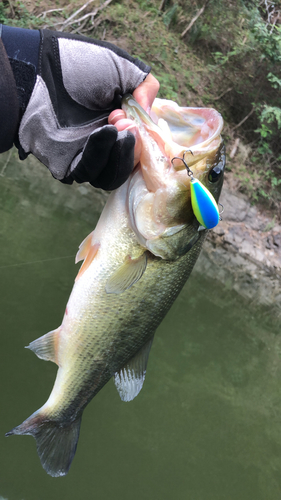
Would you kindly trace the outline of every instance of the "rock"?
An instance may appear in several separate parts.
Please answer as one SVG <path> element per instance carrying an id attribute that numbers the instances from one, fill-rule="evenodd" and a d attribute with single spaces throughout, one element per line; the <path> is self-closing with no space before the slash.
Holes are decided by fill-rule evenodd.
<path id="1" fill-rule="evenodd" d="M 261 230 L 261 227 L 264 226 L 265 223 L 259 219 L 259 214 L 257 208 L 253 206 L 252 208 L 251 206 L 245 218 L 245 223 L 247 226 L 248 227 L 255 230 Z"/>
<path id="2" fill-rule="evenodd" d="M 280 233 L 276 235 L 273 235 L 273 244 L 277 247 L 281 248 L 281 233 Z"/>
<path id="3" fill-rule="evenodd" d="M 223 286 L 233 288 L 237 293 L 253 303 L 272 309 L 275 318 L 281 318 L 281 226 L 277 224 L 272 228 L 270 223 L 272 220 L 255 206 L 253 207 L 244 197 L 225 189 L 221 200 L 224 206 L 223 220 L 214 230 L 209 232 L 208 238 L 203 248 L 196 271 L 222 283 Z"/>
<path id="4" fill-rule="evenodd" d="M 264 252 L 261 249 L 257 248 L 253 248 L 253 257 L 254 257 L 256 261 L 261 262 L 265 262 L 266 259 L 265 258 Z"/>
<path id="5" fill-rule="evenodd" d="M 223 228 L 222 225 L 218 224 L 220 225 L 218 225 L 213 229 L 214 233 L 218 235 L 218 236 L 222 236 L 226 233 L 225 232 Z"/>
<path id="6" fill-rule="evenodd" d="M 235 194 L 231 193 L 228 189 L 224 189 L 222 192 L 220 201 L 224 207 L 223 220 L 241 222 L 245 219 L 248 212 L 250 208 L 250 203 L 246 201 L 242 196 L 238 196 Z"/>
<path id="7" fill-rule="evenodd" d="M 273 247 L 273 239 L 272 235 L 269 235 L 266 240 L 266 245 L 264 246 L 268 249 L 272 249 Z"/>
<path id="8" fill-rule="evenodd" d="M 80 186 L 78 186 L 77 190 L 79 191 L 81 195 L 88 195 L 89 193 L 89 188 L 86 187 L 88 186 L 82 185 Z"/>
<path id="9" fill-rule="evenodd" d="M 245 254 L 251 255 L 253 246 L 253 244 L 249 241 L 244 240 L 242 243 L 241 247 L 241 251 L 244 255 Z"/>

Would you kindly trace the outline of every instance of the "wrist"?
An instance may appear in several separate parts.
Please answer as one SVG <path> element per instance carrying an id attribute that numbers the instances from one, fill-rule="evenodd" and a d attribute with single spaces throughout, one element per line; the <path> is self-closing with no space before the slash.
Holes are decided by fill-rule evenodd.
<path id="1" fill-rule="evenodd" d="M 1 27 L 1 38 L 5 48 L 13 73 L 16 86 L 20 109 L 20 118 L 21 118 L 26 108 L 35 84 L 36 78 L 39 55 L 40 37 L 40 32 L 37 30 L 31 30 L 3 25 Z"/>
<path id="2" fill-rule="evenodd" d="M 1 118 L 0 123 L 0 154 L 8 150 L 12 147 L 18 129 L 19 119 L 19 101 L 18 101 L 16 85 L 13 73 L 3 44 L 0 36 L 0 114 Z"/>

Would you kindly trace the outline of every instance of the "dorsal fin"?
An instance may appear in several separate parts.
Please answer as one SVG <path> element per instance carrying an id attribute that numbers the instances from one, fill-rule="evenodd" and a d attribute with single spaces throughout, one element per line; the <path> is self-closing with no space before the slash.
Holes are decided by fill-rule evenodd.
<path id="1" fill-rule="evenodd" d="M 120 371 L 115 373 L 114 379 L 116 387 L 120 396 L 121 400 L 127 402 L 133 400 L 139 393 L 142 388 L 145 378 L 146 370 L 150 351 L 154 337 L 152 337 L 138 352 Z"/>
<path id="2" fill-rule="evenodd" d="M 57 344 L 59 332 L 61 327 L 58 328 L 58 329 L 51 331 L 30 343 L 26 348 L 30 349 L 36 354 L 38 358 L 48 361 L 52 361 L 58 365 L 57 356 Z"/>
<path id="3" fill-rule="evenodd" d="M 139 258 L 133 259 L 129 256 L 126 257 L 125 262 L 111 275 L 106 284 L 105 289 L 108 294 L 112 293 L 119 294 L 123 292 L 129 288 L 135 283 L 140 280 L 144 273 L 146 269 L 147 263 L 147 252 L 144 252 Z"/>
<path id="4" fill-rule="evenodd" d="M 95 243 L 95 244 L 90 246 L 90 247 L 83 263 L 75 279 L 76 282 L 84 273 L 89 267 L 97 254 L 100 247 L 100 245 L 99 243 Z"/>
<path id="5" fill-rule="evenodd" d="M 90 249 L 93 237 L 94 231 L 92 231 L 82 242 L 79 247 L 79 249 L 76 255 L 75 262 L 75 264 L 82 260 L 84 260 L 87 256 Z"/>

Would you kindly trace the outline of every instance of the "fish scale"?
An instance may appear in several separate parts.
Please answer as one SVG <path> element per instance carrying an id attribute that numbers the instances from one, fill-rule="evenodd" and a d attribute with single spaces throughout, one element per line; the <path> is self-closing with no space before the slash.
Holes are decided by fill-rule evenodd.
<path id="1" fill-rule="evenodd" d="M 193 162 L 193 172 L 218 201 L 221 188 L 225 160 L 220 134 L 223 121 L 215 110 L 194 110 L 188 115 L 188 108 L 179 108 L 173 101 L 156 102 L 153 111 L 161 117 L 161 130 L 131 97 L 123 98 L 123 105 L 128 117 L 138 125 L 143 147 L 139 164 L 126 183 L 111 194 L 95 229 L 81 244 L 76 258 L 83 261 L 68 302 L 62 323 L 59 328 L 32 342 L 29 346 L 39 358 L 56 362 L 59 366 L 54 386 L 47 402 L 20 425 L 6 434 L 30 434 L 35 438 L 39 457 L 45 470 L 52 476 L 63 476 L 68 472 L 76 450 L 83 409 L 97 393 L 113 376 L 122 401 L 129 401 L 136 397 L 144 383 L 149 353 L 155 331 L 173 303 L 188 278 L 199 255 L 207 230 L 199 231 L 199 224 L 191 209 L 190 196 L 190 180 L 180 165 L 174 165 L 171 160 L 175 156 L 188 158 L 188 154 L 183 146 L 174 142 L 175 116 L 184 117 L 178 124 L 176 136 L 185 133 L 178 127 L 187 127 L 190 148 L 192 126 L 197 140 L 189 159 Z M 216 175 L 216 185 L 209 181 L 209 172 L 215 166 L 222 176 Z M 198 146 L 199 128 L 198 115 L 201 119 L 204 136 Z M 169 134 L 169 109 L 171 109 L 172 123 Z M 209 121 L 213 128 L 207 134 Z M 163 124 L 164 117 L 168 123 Z"/>
<path id="2" fill-rule="evenodd" d="M 76 351 L 72 352 L 76 359 L 75 364 L 76 369 L 65 376 L 63 382 L 59 380 L 59 392 L 63 383 L 67 389 L 64 393 L 64 402 L 69 399 L 69 405 L 74 405 L 73 401 L 78 399 L 75 418 L 81 412 L 88 402 L 84 404 L 79 403 L 80 391 L 87 392 L 93 391 L 92 397 L 97 393 L 116 371 L 120 370 L 152 335 L 170 307 L 187 279 L 200 252 L 205 235 L 203 233 L 199 240 L 189 253 L 176 261 L 168 263 L 169 269 L 167 273 L 167 264 L 161 258 L 155 258 L 149 262 L 146 272 L 142 279 L 131 288 L 119 296 L 113 297 L 102 291 L 96 290 L 93 283 L 91 306 L 87 311 L 87 315 L 79 326 L 79 337 L 83 338 L 84 347 L 88 348 L 87 357 L 91 353 L 93 368 L 99 359 L 104 366 L 104 372 L 100 373 L 100 368 L 95 370 L 87 364 L 85 369 L 85 359 L 76 356 Z M 101 319 L 106 315 L 106 328 L 103 320 L 95 322 L 95 334 L 96 340 L 93 344 L 93 335 L 91 327 L 91 322 L 87 319 L 94 313 Z M 104 273 L 103 280 L 97 277 L 103 289 L 108 275 Z M 58 411 L 53 407 L 53 414 L 60 414 L 61 409 L 58 397 Z M 99 375 L 99 381 L 96 385 L 93 381 L 97 370 Z M 90 371 L 90 378 L 86 377 L 85 370 Z M 72 365 L 71 354 L 67 362 Z M 156 279 L 159 284 L 155 291 L 155 283 Z M 112 312 L 109 318 L 107 308 Z M 107 365 L 111 367 L 108 372 Z M 79 381 L 83 381 L 80 387 Z M 126 307 L 129 302 L 130 308 Z M 118 234 L 115 235 L 118 241 Z M 116 316 L 116 311 L 120 312 Z"/>

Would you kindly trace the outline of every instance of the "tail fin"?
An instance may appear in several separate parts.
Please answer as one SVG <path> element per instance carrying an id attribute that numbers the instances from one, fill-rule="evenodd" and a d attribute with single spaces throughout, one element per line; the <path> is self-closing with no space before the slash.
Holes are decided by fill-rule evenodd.
<path id="1" fill-rule="evenodd" d="M 49 475 L 56 477 L 63 476 L 67 474 L 75 454 L 79 435 L 81 420 L 81 416 L 74 421 L 66 424 L 47 419 L 44 415 L 37 411 L 20 425 L 14 428 L 6 434 L 6 436 L 15 435 L 31 435 L 36 439 L 37 451 L 43 467 Z"/>

